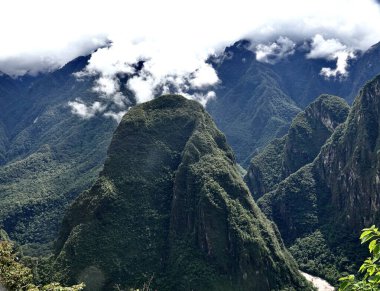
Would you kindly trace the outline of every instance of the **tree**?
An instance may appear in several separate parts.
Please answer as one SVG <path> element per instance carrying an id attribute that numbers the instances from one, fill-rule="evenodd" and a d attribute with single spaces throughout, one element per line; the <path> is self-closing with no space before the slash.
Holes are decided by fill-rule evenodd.
<path id="1" fill-rule="evenodd" d="M 369 228 L 363 229 L 360 238 L 362 244 L 369 243 L 369 246 L 368 246 L 371 257 L 367 258 L 361 266 L 359 272 L 362 277 L 360 281 L 353 275 L 346 276 L 339 279 L 341 283 L 339 290 L 349 291 L 354 290 L 367 291 L 380 290 L 380 232 L 378 228 L 373 225 Z"/>
<path id="2" fill-rule="evenodd" d="M 9 241 L 0 241 L 0 284 L 10 290 L 25 291 L 78 291 L 83 290 L 84 284 L 75 285 L 71 287 L 63 287 L 58 283 L 54 282 L 46 285 L 40 286 L 35 285 L 33 275 L 31 269 L 27 267 L 22 264 L 14 251 L 14 245 Z"/>

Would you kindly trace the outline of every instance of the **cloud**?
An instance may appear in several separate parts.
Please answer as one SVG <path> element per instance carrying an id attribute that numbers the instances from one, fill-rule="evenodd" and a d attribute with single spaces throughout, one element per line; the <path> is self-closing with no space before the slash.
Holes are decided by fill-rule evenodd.
<path id="1" fill-rule="evenodd" d="M 40 48 L 33 48 L 33 43 L 27 43 L 27 40 L 24 44 L 16 43 L 12 43 L 12 40 L 8 40 L 9 42 L 2 36 L 0 31 L 0 36 L 2 40 L 2 46 L 5 46 L 4 51 L 0 51 L 0 71 L 1 71 L 11 76 L 18 76 L 26 74 L 35 75 L 39 73 L 53 70 L 61 67 L 68 62 L 79 56 L 86 55 L 98 48 L 106 45 L 107 39 L 103 36 L 86 37 L 82 39 L 71 40 L 67 39 L 67 43 L 62 43 L 60 46 L 49 48 L 49 44 L 44 47 L 45 41 L 39 44 Z M 7 49 L 7 46 L 15 46 L 12 48 Z"/>
<path id="2" fill-rule="evenodd" d="M 243 38 L 250 39 L 257 50 L 259 59 L 266 61 L 283 57 L 292 53 L 292 44 L 321 34 L 329 48 L 339 44 L 328 41 L 335 40 L 347 48 L 324 54 L 328 58 L 337 59 L 337 69 L 321 70 L 326 76 L 344 74 L 346 69 L 344 65 L 351 49 L 366 49 L 380 40 L 380 6 L 373 0 L 324 0 L 314 1 L 292 0 L 287 1 L 277 0 L 237 0 L 233 2 L 219 1 L 217 5 L 212 1 L 141 0 L 137 1 L 107 0 L 86 0 L 80 1 L 15 0 L 3 2 L 0 14 L 0 26 L 7 29 L 1 29 L 0 71 L 13 75 L 51 70 L 59 67 L 77 56 L 90 53 L 99 48 L 92 56 L 84 75 L 91 74 L 100 78 L 93 88 L 101 96 L 100 105 L 115 105 L 120 112 L 127 110 L 130 101 L 121 92 L 125 85 L 135 93 L 138 103 L 150 100 L 156 94 L 173 91 L 194 96 L 211 96 L 215 85 L 218 81 L 215 71 L 205 62 L 210 56 L 221 52 L 225 46 Z M 94 105 L 72 100 L 72 110 L 85 116 L 96 114 Z M 118 74 L 135 74 L 126 84 L 119 83 Z M 136 75 L 134 64 L 144 60 L 144 67 Z M 317 57 L 317 45 L 311 57 Z"/>
<path id="3" fill-rule="evenodd" d="M 211 85 L 215 85 L 219 80 L 217 75 L 214 69 L 208 64 L 202 63 L 199 68 L 196 69 L 191 79 L 190 80 L 191 85 L 195 88 L 203 88 Z"/>
<path id="4" fill-rule="evenodd" d="M 364 50 L 380 40 L 380 8 L 377 1 L 369 0 L 331 0 L 309 1 L 295 0 L 283 1 L 279 0 L 257 1 L 236 0 L 232 3 L 224 1 L 217 2 L 196 0 L 178 3 L 174 0 L 149 1 L 149 0 L 132 1 L 112 0 L 107 1 L 95 0 L 90 1 L 58 0 L 53 3 L 45 0 L 16 0 L 3 2 L 0 14 L 0 25 L 7 28 L 0 31 L 2 46 L 0 53 L 0 71 L 20 73 L 58 67 L 78 55 L 89 53 L 95 48 L 105 44 L 110 39 L 119 49 L 111 48 L 98 55 L 95 63 L 102 63 L 101 68 L 107 72 L 114 71 L 118 66 L 120 70 L 126 69 L 119 55 L 131 55 L 130 59 L 136 59 L 136 51 L 122 50 L 125 46 L 115 44 L 122 39 L 124 43 L 136 44 L 148 42 L 155 51 L 171 51 L 163 57 L 178 59 L 177 55 L 187 58 L 189 53 L 202 58 L 207 53 L 216 51 L 224 46 L 244 37 L 251 38 L 258 44 L 277 40 L 279 36 L 286 36 L 295 41 L 320 34 L 328 38 L 335 38 L 350 47 Z M 144 50 L 141 55 L 150 57 L 150 50 Z"/>
<path id="5" fill-rule="evenodd" d="M 137 104 L 151 100 L 154 96 L 166 93 L 174 93 L 185 94 L 192 90 L 197 95 L 203 94 L 207 96 L 207 90 L 219 81 L 218 77 L 213 67 L 205 62 L 210 55 L 214 53 L 211 49 L 205 50 L 203 48 L 196 53 L 184 41 L 179 49 L 179 45 L 168 46 L 159 39 L 154 38 L 139 40 L 129 39 L 122 35 L 114 35 L 112 43 L 110 46 L 102 48 L 93 53 L 85 71 L 80 73 L 79 77 L 90 75 L 100 75 L 94 88 L 95 91 L 103 94 L 116 103 L 115 97 L 120 88 L 120 84 L 117 75 L 122 73 L 131 75 L 125 86 L 135 94 Z M 137 62 L 143 62 L 143 66 L 138 71 L 136 67 Z M 120 106 L 124 102 L 123 98 L 119 98 Z"/>
<path id="6" fill-rule="evenodd" d="M 258 44 L 254 49 L 256 55 L 256 59 L 261 62 L 264 62 L 273 64 L 286 57 L 293 54 L 295 50 L 296 44 L 291 40 L 288 37 L 280 36 L 276 41 L 271 44 L 265 45 L 267 44 Z"/>
<path id="7" fill-rule="evenodd" d="M 324 58 L 331 59 L 337 52 L 347 50 L 347 46 L 341 43 L 339 40 L 335 39 L 325 39 L 322 35 L 318 34 L 313 37 L 311 45 L 311 49 L 309 53 L 308 52 L 307 57 L 313 59 L 320 58 Z"/>
<path id="8" fill-rule="evenodd" d="M 311 51 L 307 54 L 307 58 L 314 59 L 320 58 L 330 60 L 336 60 L 336 69 L 326 68 L 322 68 L 320 74 L 327 78 L 334 77 L 344 77 L 348 75 L 347 66 L 348 68 L 348 60 L 354 58 L 354 50 L 341 43 L 338 39 L 325 39 L 322 35 L 318 34 L 314 36 L 311 45 Z"/>
<path id="9" fill-rule="evenodd" d="M 105 112 L 104 115 L 106 117 L 112 118 L 117 122 L 119 123 L 124 115 L 127 113 L 127 110 L 123 111 L 120 111 L 116 113 L 117 112 L 109 111 Z"/>
<path id="10" fill-rule="evenodd" d="M 102 103 L 97 101 L 93 103 L 93 104 L 89 106 L 79 99 L 75 100 L 77 101 L 71 101 L 67 104 L 70 106 L 71 110 L 72 113 L 77 115 L 84 119 L 88 119 L 94 116 L 98 113 L 103 112 L 106 108 L 106 106 L 102 105 Z"/>
<path id="11" fill-rule="evenodd" d="M 216 95 L 214 91 L 210 91 L 206 93 L 208 94 L 201 94 L 197 93 L 191 96 L 191 99 L 194 99 L 199 102 L 205 107 L 208 101 L 216 98 Z"/>

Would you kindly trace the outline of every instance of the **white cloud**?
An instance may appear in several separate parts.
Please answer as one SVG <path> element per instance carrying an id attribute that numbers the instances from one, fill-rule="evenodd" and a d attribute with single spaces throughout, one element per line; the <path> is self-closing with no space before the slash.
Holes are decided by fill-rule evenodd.
<path id="1" fill-rule="evenodd" d="M 97 101 L 90 105 L 87 105 L 82 101 L 78 99 L 78 100 L 70 102 L 67 104 L 70 106 L 71 110 L 72 113 L 77 115 L 84 119 L 88 119 L 94 116 L 98 113 L 102 112 L 107 108 L 102 103 Z"/>
<path id="2" fill-rule="evenodd" d="M 111 95 L 116 93 L 119 89 L 119 85 L 117 80 L 109 77 L 101 77 L 96 80 L 96 84 L 94 88 L 94 91 L 97 92 L 102 93 L 106 95 Z"/>
<path id="3" fill-rule="evenodd" d="M 314 36 L 311 45 L 311 49 L 307 56 L 308 58 L 315 59 L 321 58 L 329 60 L 336 60 L 336 69 L 326 68 L 322 68 L 320 74 L 327 78 L 334 77 L 344 77 L 348 75 L 347 66 L 348 68 L 348 60 L 354 57 L 354 53 L 353 49 L 349 48 L 336 39 L 325 39 L 322 35 L 318 34 Z"/>
<path id="4" fill-rule="evenodd" d="M 341 43 L 339 40 L 335 39 L 325 39 L 322 35 L 318 34 L 314 36 L 312 40 L 311 49 L 307 56 L 307 57 L 312 59 L 321 58 L 326 58 L 331 59 L 337 52 L 346 50 L 347 46 Z"/>
<path id="5" fill-rule="evenodd" d="M 217 83 L 216 73 L 204 62 L 209 56 L 222 50 L 225 46 L 243 38 L 251 39 L 254 45 L 266 43 L 267 45 L 258 47 L 263 61 L 273 54 L 277 57 L 292 53 L 292 41 L 298 41 L 313 37 L 318 34 L 322 35 L 330 48 L 337 44 L 328 40 L 337 39 L 348 48 L 365 49 L 380 40 L 380 7 L 374 0 L 323 0 L 315 1 L 293 0 L 286 1 L 278 0 L 236 0 L 232 3 L 223 0 L 218 2 L 198 0 L 188 1 L 164 0 L 157 1 L 149 0 L 130 1 L 116 0 L 85 0 L 81 1 L 67 0 L 50 1 L 46 0 L 14 0 L 2 2 L 2 8 L 0 12 L 0 27 L 7 28 L 1 30 L 0 71 L 15 75 L 57 68 L 79 55 L 87 54 L 109 42 L 111 46 L 100 48 L 93 54 L 85 74 L 93 74 L 100 77 L 95 88 L 106 102 L 116 104 L 122 111 L 124 105 L 128 100 L 119 93 L 120 85 L 115 76 L 119 73 L 135 73 L 133 64 L 140 60 L 145 60 L 143 71 L 128 82 L 129 88 L 135 92 L 139 103 L 151 99 L 157 91 L 168 92 L 175 89 L 179 93 L 186 93 L 198 88 L 211 92 L 208 86 Z M 345 50 L 336 50 L 334 58 L 338 60 L 337 68 L 323 71 L 324 75 L 345 74 Z M 81 107 L 82 112 L 92 112 Z"/>
<path id="6" fill-rule="evenodd" d="M 190 84 L 195 88 L 201 88 L 214 85 L 219 81 L 218 77 L 214 69 L 208 64 L 202 63 L 199 68 L 197 68 L 192 77 L 190 80 Z"/>
<path id="7" fill-rule="evenodd" d="M 206 93 L 208 94 L 195 94 L 191 97 L 194 99 L 199 102 L 205 107 L 208 101 L 216 98 L 216 95 L 214 91 L 210 91 Z"/>
<path id="8" fill-rule="evenodd" d="M 293 54 L 295 50 L 296 44 L 291 40 L 287 37 L 281 36 L 276 41 L 270 44 L 258 44 L 254 49 L 256 55 L 256 59 L 261 62 L 272 63 L 272 64 L 288 56 Z"/>
<path id="9" fill-rule="evenodd" d="M 109 95 L 115 94 L 118 90 L 120 85 L 115 76 L 120 73 L 135 73 L 135 75 L 128 80 L 127 85 L 130 90 L 134 92 L 138 103 L 145 102 L 152 99 L 156 93 L 185 93 L 190 89 L 204 89 L 217 83 L 218 79 L 216 72 L 211 66 L 204 61 L 214 52 L 210 49 L 195 51 L 184 42 L 179 49 L 178 45 L 169 46 L 165 45 L 166 39 L 162 40 L 153 38 L 141 40 L 126 39 L 125 35 L 114 35 L 112 46 L 102 48 L 93 53 L 86 71 L 80 75 L 82 76 L 86 74 L 92 75 L 97 74 L 101 75 L 94 90 Z M 143 68 L 137 73 L 135 69 L 135 64 L 140 61 L 144 61 Z"/>
<path id="10" fill-rule="evenodd" d="M 158 86 L 158 82 L 153 78 L 148 76 L 144 76 L 143 72 L 140 76 L 136 76 L 128 80 L 128 87 L 134 92 L 136 99 L 137 103 L 140 103 L 145 102 L 151 100 L 154 93 L 153 93 L 156 86 Z"/>
<path id="11" fill-rule="evenodd" d="M 123 111 L 116 112 L 110 111 L 105 112 L 104 115 L 106 117 L 112 118 L 117 122 L 119 123 L 124 115 L 127 113 L 127 110 Z"/>
<path id="12" fill-rule="evenodd" d="M 2 44 L 0 54 L 0 70 L 10 73 L 20 74 L 24 72 L 59 66 L 78 55 L 88 53 L 108 39 L 116 44 L 110 49 L 101 51 L 93 61 L 93 69 L 101 69 L 105 74 L 128 69 L 119 55 L 130 56 L 123 58 L 135 59 L 139 56 L 151 57 L 149 47 L 156 51 L 163 52 L 162 58 L 170 62 L 191 57 L 203 58 L 209 53 L 217 50 L 225 45 L 244 37 L 250 37 L 258 43 L 275 40 L 280 36 L 286 36 L 295 41 L 313 36 L 319 33 L 330 39 L 337 38 L 350 47 L 365 49 L 380 40 L 380 7 L 374 0 L 324 0 L 314 1 L 292 0 L 287 1 L 277 0 L 237 0 L 232 3 L 222 0 L 216 5 L 214 1 L 204 1 L 200 0 L 188 1 L 163 0 L 159 1 L 147 0 L 134 1 L 112 0 L 105 1 L 101 0 L 58 0 L 53 2 L 45 0 L 14 0 L 3 1 L 0 16 L 0 26 L 4 28 L 0 33 Z M 149 43 L 142 52 L 135 51 L 132 47 L 143 47 L 138 43 Z M 117 45 L 122 40 L 131 47 Z"/>
<path id="13" fill-rule="evenodd" d="M 349 74 L 347 69 L 348 65 L 348 60 L 353 58 L 355 54 L 351 51 L 339 51 L 341 52 L 337 52 L 334 54 L 337 60 L 336 68 L 332 69 L 327 67 L 322 68 L 320 74 L 326 77 L 326 78 L 335 77 L 345 77 Z"/>

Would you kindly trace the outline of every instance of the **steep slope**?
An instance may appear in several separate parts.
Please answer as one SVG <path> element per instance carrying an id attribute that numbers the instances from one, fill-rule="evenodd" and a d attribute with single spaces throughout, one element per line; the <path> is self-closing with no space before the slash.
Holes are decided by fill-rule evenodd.
<path id="1" fill-rule="evenodd" d="M 89 284 L 91 290 L 109 290 L 116 285 L 125 289 L 142 286 L 144 282 L 151 281 L 151 288 L 161 290 L 276 290 L 288 288 L 307 290 L 304 280 L 300 276 L 294 263 L 284 247 L 275 229 L 256 206 L 237 169 L 233 154 L 224 137 L 200 104 L 175 95 L 167 95 L 135 107 L 126 114 L 117 129 L 110 146 L 104 169 L 93 187 L 80 195 L 66 215 L 57 248 L 59 254 L 57 264 L 61 270 L 67 270 L 69 281 L 84 280 Z"/>
<path id="2" fill-rule="evenodd" d="M 341 96 L 345 96 L 345 97 L 349 102 L 353 102 L 359 91 L 362 86 L 369 80 L 373 78 L 380 73 L 380 62 L 378 61 L 380 57 L 380 42 L 371 47 L 366 51 L 360 54 L 355 60 L 351 61 L 350 68 L 350 74 L 349 76 L 342 85 Z"/>
<path id="3" fill-rule="evenodd" d="M 320 74 L 322 68 L 325 67 L 333 68 L 337 65 L 335 61 L 329 61 L 322 59 L 311 59 L 307 57 L 308 50 L 304 49 L 304 44 L 298 44 L 295 49 L 293 54 L 286 57 L 273 64 L 268 64 L 277 75 L 281 76 L 281 88 L 302 110 L 315 100 L 316 97 L 322 94 L 328 94 L 346 97 L 346 95 L 341 95 L 341 88 L 344 83 L 345 85 L 345 79 L 333 78 L 328 79 L 324 76 Z"/>
<path id="4" fill-rule="evenodd" d="M 228 141 L 236 153 L 238 162 L 246 166 L 248 165 L 251 155 L 270 141 L 285 134 L 292 119 L 300 110 L 291 99 L 280 88 L 281 77 L 276 74 L 265 64 L 257 62 L 253 53 L 246 49 L 244 42 L 227 49 L 225 54 L 230 56 L 220 63 L 215 65 L 218 75 L 221 80 L 221 86 L 216 90 L 217 98 L 210 101 L 207 105 L 207 109 L 213 117 L 219 128 L 226 134 Z"/>
<path id="5" fill-rule="evenodd" d="M 18 80 L 14 79 L 7 75 L 0 72 L 0 97 L 1 95 L 0 102 L 0 112 L 2 113 L 0 116 L 0 120 L 4 121 L 4 117 L 6 109 L 13 100 L 12 99 L 21 95 L 25 86 L 20 86 Z"/>
<path id="6" fill-rule="evenodd" d="M 275 189 L 278 183 L 280 182 L 303 166 L 313 161 L 318 154 L 322 146 L 330 136 L 337 126 L 345 121 L 349 111 L 349 107 L 345 101 L 339 97 L 328 95 L 321 95 L 302 112 L 297 115 L 293 121 L 288 132 L 284 137 L 273 141 L 259 154 L 252 159 L 245 180 L 250 189 L 254 199 L 259 199 L 262 195 Z"/>
<path id="7" fill-rule="evenodd" d="M 8 138 L 5 127 L 4 126 L 0 120 L 0 165 L 4 164 L 6 160 L 6 153 L 8 145 Z"/>
<path id="8" fill-rule="evenodd" d="M 41 244 L 49 243 L 55 238 L 66 208 L 78 194 L 92 185 L 103 165 L 110 140 L 117 124 L 114 120 L 97 117 L 86 120 L 72 114 L 67 104 L 76 98 L 80 98 L 85 101 L 97 99 L 97 93 L 92 91 L 94 78 L 79 80 L 72 74 L 86 67 L 89 57 L 81 57 L 68 64 L 60 70 L 30 79 L 6 79 L 13 85 L 6 88 L 17 88 L 0 97 L 5 102 L 0 115 L 3 121 L 3 130 L 0 129 L 0 156 L 2 160 L 0 168 L 0 225 L 7 231 L 11 238 L 22 244 L 36 243 Z"/>
<path id="9" fill-rule="evenodd" d="M 259 200 L 259 204 L 263 211 L 275 221 L 286 244 L 292 246 L 291 250 L 302 267 L 308 271 L 332 280 L 342 271 L 349 270 L 352 263 L 362 260 L 364 256 L 361 252 L 357 238 L 361 228 L 375 224 L 379 224 L 379 197 L 380 193 L 379 182 L 379 159 L 380 87 L 380 75 L 363 87 L 356 100 L 346 122 L 337 128 L 331 137 L 322 148 L 318 156 L 312 163 L 305 166 L 287 178 L 273 191 L 265 195 Z M 329 258 L 327 265 L 310 264 L 309 261 L 322 263 L 325 257 Z M 318 246 L 318 250 L 311 247 Z"/>
<path id="10" fill-rule="evenodd" d="M 320 72 L 323 67 L 335 68 L 336 61 L 328 61 L 321 59 L 311 59 L 307 57 L 309 50 L 304 47 L 311 43 L 297 44 L 292 53 L 283 58 L 279 58 L 273 63 L 257 62 L 256 55 L 248 41 L 240 41 L 225 49 L 223 57 L 216 60 L 211 60 L 221 80 L 221 86 L 216 90 L 217 98 L 209 102 L 207 108 L 218 126 L 226 135 L 227 139 L 236 153 L 238 162 L 247 167 L 250 160 L 256 154 L 272 140 L 285 134 L 289 127 L 291 121 L 298 112 L 314 101 L 315 97 L 324 94 L 340 96 L 351 103 L 361 87 L 368 81 L 380 73 L 380 44 L 376 44 L 366 52 L 357 52 L 356 58 L 350 60 L 348 66 L 348 77 L 325 78 Z"/>
<path id="11" fill-rule="evenodd" d="M 0 72 L 0 166 L 6 162 L 6 153 L 8 148 L 9 140 L 7 128 L 5 124 L 4 124 L 7 120 L 6 115 L 9 105 L 13 100 L 13 98 L 22 98 L 23 92 L 23 86 L 18 86 L 18 82 L 14 79 L 7 75 Z"/>

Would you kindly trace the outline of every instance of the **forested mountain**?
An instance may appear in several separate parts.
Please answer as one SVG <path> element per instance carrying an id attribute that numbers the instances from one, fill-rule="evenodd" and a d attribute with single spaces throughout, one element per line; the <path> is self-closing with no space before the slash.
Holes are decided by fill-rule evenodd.
<path id="1" fill-rule="evenodd" d="M 57 246 L 57 268 L 71 281 L 84 280 L 90 290 L 109 290 L 116 284 L 122 289 L 137 288 L 150 280 L 150 288 L 161 290 L 284 290 L 305 290 L 309 289 L 283 244 L 275 227 L 260 211 L 253 200 L 238 171 L 231 148 L 227 144 L 225 138 L 199 103 L 174 95 L 167 95 L 134 107 L 124 117 L 113 136 L 104 168 L 93 187 L 82 193 L 66 214 L 60 237 Z"/>
<path id="2" fill-rule="evenodd" d="M 236 153 L 238 161 L 245 166 L 247 165 L 253 152 L 257 149 L 264 146 L 274 138 L 283 136 L 286 132 L 292 119 L 300 110 L 295 103 L 281 88 L 282 77 L 275 73 L 270 66 L 256 61 L 254 53 L 246 48 L 247 42 L 240 42 L 234 46 L 226 49 L 225 55 L 228 57 L 215 64 L 221 83 L 216 92 L 217 98 L 208 102 L 207 108 L 217 124 L 227 136 L 228 141 Z"/>
<path id="3" fill-rule="evenodd" d="M 357 236 L 361 228 L 375 224 L 379 224 L 379 143 L 380 105 L 380 75 L 365 85 L 356 99 L 345 123 L 337 127 L 313 162 L 303 167 L 282 181 L 273 191 L 266 194 L 259 199 L 258 203 L 261 208 L 277 225 L 286 244 L 300 264 L 301 268 L 334 281 L 339 272 L 351 270 L 352 264 L 363 259 Z"/>
<path id="4" fill-rule="evenodd" d="M 330 136 L 337 126 L 345 121 L 349 111 L 349 107 L 345 101 L 338 97 L 330 95 L 321 95 L 304 110 L 296 116 L 292 122 L 288 133 L 280 139 L 276 139 L 271 142 L 257 155 L 251 161 L 245 180 L 253 196 L 256 200 L 264 194 L 273 190 L 277 185 L 280 182 L 303 166 L 313 161 L 318 154 L 322 146 Z"/>
<path id="5" fill-rule="evenodd" d="M 1 102 L 0 113 L 0 165 L 0 204 L 0 222 L 10 236 L 21 244 L 50 242 L 55 238 L 65 209 L 79 193 L 91 186 L 101 169 L 112 134 L 117 125 L 114 120 L 96 116 L 91 119 L 82 119 L 72 113 L 67 102 L 79 98 L 83 100 L 93 100 L 98 94 L 92 90 L 94 78 L 78 80 L 73 74 L 83 69 L 87 64 L 89 57 L 80 57 L 57 71 L 37 76 L 14 79 L 2 74 L 0 85 Z"/>

